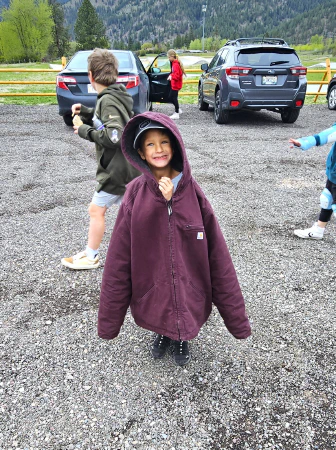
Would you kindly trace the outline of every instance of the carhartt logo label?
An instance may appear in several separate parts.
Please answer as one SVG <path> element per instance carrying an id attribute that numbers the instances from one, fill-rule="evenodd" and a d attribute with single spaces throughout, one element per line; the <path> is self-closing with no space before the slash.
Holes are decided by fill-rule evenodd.
<path id="1" fill-rule="evenodd" d="M 198 232 L 197 235 L 197 239 L 199 240 L 203 240 L 204 234 L 203 232 Z"/>

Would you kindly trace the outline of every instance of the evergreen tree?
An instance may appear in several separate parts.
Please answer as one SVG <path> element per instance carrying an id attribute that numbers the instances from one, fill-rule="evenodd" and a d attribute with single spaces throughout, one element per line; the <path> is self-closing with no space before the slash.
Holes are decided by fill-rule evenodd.
<path id="1" fill-rule="evenodd" d="M 174 40 L 173 44 L 174 46 L 174 48 L 180 49 L 182 46 L 182 38 L 180 34 L 178 34 Z"/>
<path id="2" fill-rule="evenodd" d="M 56 0 L 48 0 L 51 8 L 52 16 L 54 23 L 53 38 L 54 38 L 53 42 L 49 48 L 49 55 L 52 57 L 56 57 L 60 58 L 63 56 L 67 55 L 70 47 L 70 37 L 68 28 L 64 26 L 65 18 L 63 9 L 60 3 Z"/>
<path id="3" fill-rule="evenodd" d="M 77 50 L 92 50 L 97 47 L 100 48 L 109 48 L 110 44 L 105 34 L 105 28 L 95 9 L 89 0 L 83 0 L 83 1 L 78 11 L 78 14 L 74 29 L 77 46 Z"/>
<path id="4" fill-rule="evenodd" d="M 128 39 L 128 44 L 127 46 L 128 50 L 134 50 L 134 47 L 133 49 L 134 42 L 132 36 L 129 36 Z"/>

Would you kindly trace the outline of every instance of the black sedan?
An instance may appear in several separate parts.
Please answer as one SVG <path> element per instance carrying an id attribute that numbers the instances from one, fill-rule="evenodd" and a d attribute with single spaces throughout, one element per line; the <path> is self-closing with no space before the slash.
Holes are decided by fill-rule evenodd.
<path id="1" fill-rule="evenodd" d="M 130 51 L 124 50 L 113 50 L 113 53 L 119 61 L 119 75 L 116 83 L 123 83 L 126 88 L 133 99 L 134 104 L 133 108 L 135 115 L 151 109 L 152 102 L 160 102 L 164 103 L 168 102 L 168 97 L 170 89 L 170 83 L 167 79 L 170 72 L 170 66 L 166 54 L 160 54 L 154 60 L 147 71 L 145 69 L 141 61 L 137 55 Z M 59 114 L 63 117 L 64 121 L 68 126 L 72 126 L 72 119 L 71 106 L 75 103 L 80 103 L 88 107 L 94 107 L 96 102 L 97 93 L 93 88 L 89 81 L 87 68 L 87 58 L 93 51 L 79 51 L 72 58 L 61 72 L 57 75 L 56 88 L 57 99 L 59 107 Z"/>

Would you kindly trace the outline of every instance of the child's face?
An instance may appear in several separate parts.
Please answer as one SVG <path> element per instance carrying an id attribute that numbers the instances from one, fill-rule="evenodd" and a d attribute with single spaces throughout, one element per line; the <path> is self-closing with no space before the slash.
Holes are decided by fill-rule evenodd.
<path id="1" fill-rule="evenodd" d="M 159 129 L 151 129 L 147 131 L 142 139 L 141 149 L 138 150 L 139 154 L 143 160 L 145 160 L 151 169 L 162 169 L 168 167 L 173 157 L 173 151 L 171 142 L 169 136 L 163 131 Z"/>

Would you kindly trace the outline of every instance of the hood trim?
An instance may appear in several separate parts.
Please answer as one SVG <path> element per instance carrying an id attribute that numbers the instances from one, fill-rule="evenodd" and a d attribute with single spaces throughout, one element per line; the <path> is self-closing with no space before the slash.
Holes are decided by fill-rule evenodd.
<path id="1" fill-rule="evenodd" d="M 143 173 L 147 177 L 149 177 L 155 180 L 155 178 L 148 166 L 140 157 L 136 149 L 134 149 L 133 145 L 135 138 L 136 131 L 140 123 L 147 119 L 160 123 L 163 127 L 168 129 L 174 135 L 178 148 L 174 150 L 179 152 L 182 158 L 183 170 L 182 168 L 183 174 L 181 181 L 179 183 L 178 191 L 187 184 L 191 177 L 191 171 L 182 137 L 180 132 L 174 121 L 164 114 L 152 112 L 145 112 L 134 117 L 128 122 L 123 132 L 121 145 L 124 156 L 135 168 Z"/>

